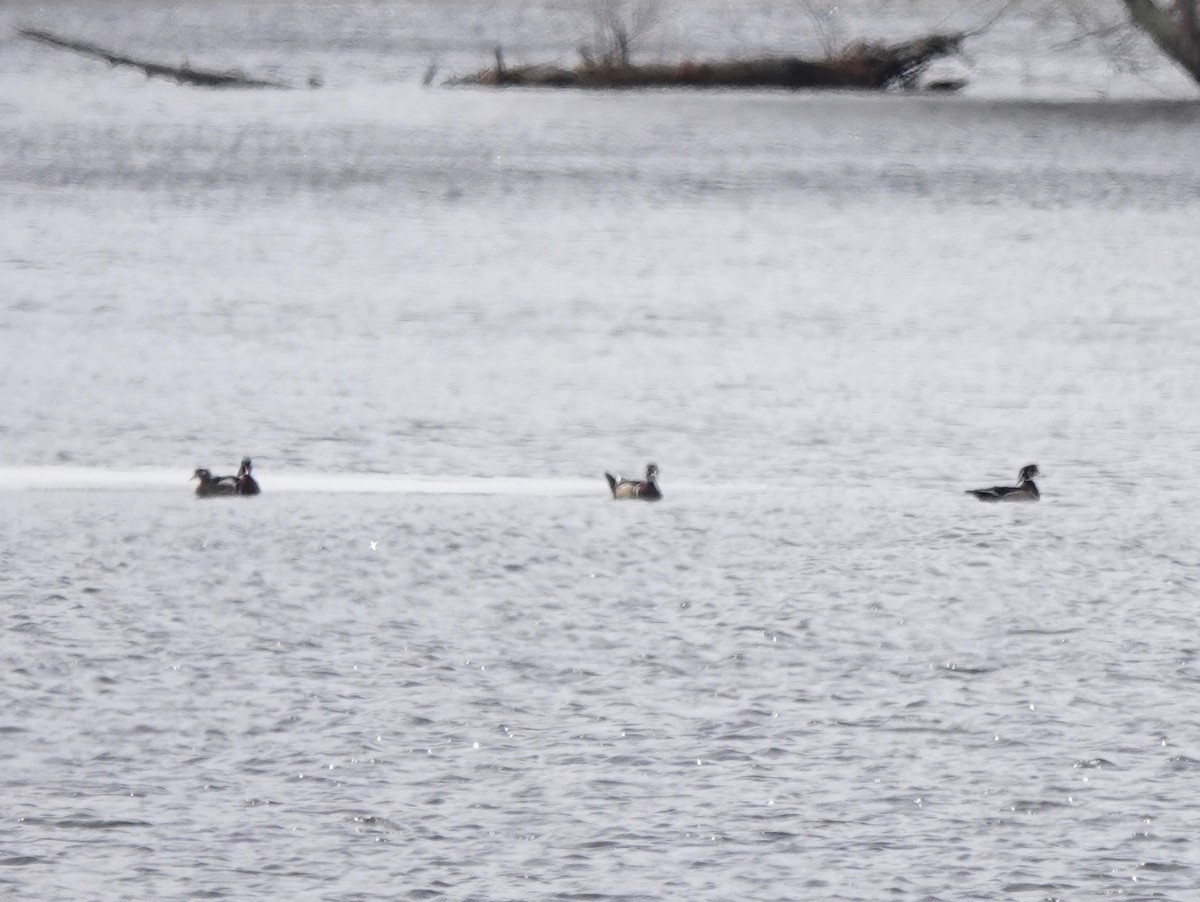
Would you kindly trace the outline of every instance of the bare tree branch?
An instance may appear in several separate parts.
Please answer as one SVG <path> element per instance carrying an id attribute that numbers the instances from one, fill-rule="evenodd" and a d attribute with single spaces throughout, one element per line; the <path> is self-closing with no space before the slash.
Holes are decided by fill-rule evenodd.
<path id="1" fill-rule="evenodd" d="M 830 2 L 822 2 L 818 3 L 813 0 L 798 0 L 799 4 L 813 25 L 821 49 L 826 57 L 838 56 L 846 44 L 844 32 L 836 3 Z"/>
<path id="2" fill-rule="evenodd" d="M 591 40 L 579 47 L 582 58 L 589 64 L 618 65 L 629 65 L 631 56 L 636 45 L 661 24 L 663 13 L 663 0 L 592 0 L 589 10 Z"/>

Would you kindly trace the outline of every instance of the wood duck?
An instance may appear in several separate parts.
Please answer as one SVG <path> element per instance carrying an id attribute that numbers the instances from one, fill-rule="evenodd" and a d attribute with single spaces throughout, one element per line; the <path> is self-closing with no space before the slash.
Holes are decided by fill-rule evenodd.
<path id="1" fill-rule="evenodd" d="M 259 494 L 260 490 L 259 486 L 251 474 L 252 462 L 250 458 L 243 458 L 236 477 L 237 494 L 249 496 Z"/>
<path id="2" fill-rule="evenodd" d="M 616 475 L 606 472 L 605 477 L 608 483 L 614 499 L 637 499 L 649 501 L 656 501 L 662 499 L 662 494 L 656 483 L 659 472 L 657 465 L 653 463 L 649 463 L 646 468 L 645 480 L 626 479 Z"/>
<path id="3" fill-rule="evenodd" d="M 229 476 L 214 477 L 208 469 L 197 468 L 190 479 L 198 479 L 199 483 L 194 494 L 201 498 L 223 496 L 230 496 L 238 494 L 238 477 Z"/>
<path id="4" fill-rule="evenodd" d="M 1040 493 L 1032 477 L 1041 476 L 1037 464 L 1031 464 L 1022 468 L 1019 473 L 1019 486 L 997 486 L 966 491 L 966 493 L 974 495 L 978 500 L 986 502 L 994 502 L 1005 501 L 1010 502 L 1039 501 Z"/>

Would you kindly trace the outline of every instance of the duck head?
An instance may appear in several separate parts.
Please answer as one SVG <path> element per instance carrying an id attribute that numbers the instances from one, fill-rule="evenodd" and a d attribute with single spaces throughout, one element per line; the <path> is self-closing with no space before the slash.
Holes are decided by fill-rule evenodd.
<path id="1" fill-rule="evenodd" d="M 659 474 L 659 469 L 655 463 L 648 463 L 646 469 L 646 480 L 653 483 L 657 478 Z"/>
<path id="2" fill-rule="evenodd" d="M 1025 466 L 1020 470 L 1019 477 L 1020 481 L 1022 482 L 1041 476 L 1038 466 L 1034 463 L 1029 465 Z"/>

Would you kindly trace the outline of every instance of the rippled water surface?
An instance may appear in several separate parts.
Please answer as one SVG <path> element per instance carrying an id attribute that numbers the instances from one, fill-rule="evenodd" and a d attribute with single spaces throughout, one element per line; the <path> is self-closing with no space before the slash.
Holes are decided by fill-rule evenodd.
<path id="1" fill-rule="evenodd" d="M 319 4 L 9 4 L 0 26 L 37 25 L 159 60 L 244 68 L 320 90 L 208 93 L 168 85 L 9 37 L 0 50 L 0 785 L 0 894 L 16 898 L 639 899 L 1192 899 L 1200 876 L 1200 762 L 1197 498 L 1200 350 L 1195 269 L 1200 114 L 1194 90 L 1147 50 L 1139 75 L 1116 74 L 1064 24 L 1028 6 L 980 38 L 962 96 L 504 92 L 421 87 L 431 60 L 447 75 L 487 64 L 498 41 L 511 58 L 569 58 L 570 4 L 461 3 Z M 729 3 L 681 3 L 655 48 L 699 57 L 785 50 L 804 22 L 766 0 L 734 14 Z M 846 29 L 904 35 L 972 24 L 970 7 L 847 4 Z M 186 478 L 197 465 L 228 473 L 249 453 L 264 495 L 198 503 Z M 1040 505 L 981 506 L 962 490 L 1011 480 L 1031 460 L 1045 472 Z M 638 472 L 652 459 L 662 468 L 663 503 L 612 503 L 602 471 Z"/>

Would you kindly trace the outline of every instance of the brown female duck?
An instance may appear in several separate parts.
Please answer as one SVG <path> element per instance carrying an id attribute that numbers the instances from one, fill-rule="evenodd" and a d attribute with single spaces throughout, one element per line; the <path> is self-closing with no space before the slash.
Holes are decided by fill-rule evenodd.
<path id="1" fill-rule="evenodd" d="M 199 483 L 195 492 L 196 496 L 202 498 L 224 496 L 230 496 L 238 494 L 238 482 L 237 477 L 231 476 L 214 477 L 208 469 L 198 468 L 193 473 L 192 479 L 198 479 Z"/>

